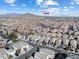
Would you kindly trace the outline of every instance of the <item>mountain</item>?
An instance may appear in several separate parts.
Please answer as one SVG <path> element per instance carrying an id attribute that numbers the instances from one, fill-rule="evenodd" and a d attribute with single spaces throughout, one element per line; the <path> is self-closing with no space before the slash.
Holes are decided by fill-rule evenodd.
<path id="1" fill-rule="evenodd" d="M 14 17 L 19 15 L 21 14 L 15 13 L 6 13 L 8 14 L 4 14 L 4 16 L 9 16 L 7 17 L 11 16 Z"/>
<path id="2" fill-rule="evenodd" d="M 33 14 L 29 13 L 24 13 L 26 14 L 22 14 L 20 15 L 15 17 L 18 18 L 29 19 L 42 19 L 44 17 Z"/>
<path id="3" fill-rule="evenodd" d="M 8 13 L 6 14 L 0 14 L 0 18 L 2 19 L 2 18 L 6 19 L 4 18 L 12 18 L 20 15 L 21 14 L 13 13 Z"/>
<path id="4" fill-rule="evenodd" d="M 3 17 L 3 19 L 10 18 L 23 19 L 44 19 L 44 17 L 33 14 L 29 13 L 22 14 L 12 13 L 9 13 L 5 14 L 0 14 L 0 18 L 2 19 Z"/>
<path id="5" fill-rule="evenodd" d="M 65 17 L 67 16 L 63 17 L 51 16 L 39 16 L 34 14 L 28 13 L 23 14 L 15 13 L 8 13 L 6 14 L 0 14 L 0 19 L 12 19 L 10 18 L 21 19 L 31 20 L 35 20 L 39 19 L 40 21 L 40 19 L 44 20 L 48 19 L 49 20 L 67 20 L 74 19 L 79 20 L 79 17 Z"/>
<path id="6" fill-rule="evenodd" d="M 69 20 L 71 19 L 74 20 L 72 19 L 79 20 L 79 17 L 74 17 L 70 16 L 72 17 L 68 16 L 64 16 L 60 17 L 48 16 L 50 17 L 44 17 L 45 19 L 54 20 L 52 19 L 59 20 Z"/>

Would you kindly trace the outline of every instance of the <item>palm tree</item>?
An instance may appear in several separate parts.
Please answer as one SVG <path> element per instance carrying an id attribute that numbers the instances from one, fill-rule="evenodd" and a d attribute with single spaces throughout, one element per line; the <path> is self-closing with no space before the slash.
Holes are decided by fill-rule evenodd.
<path id="1" fill-rule="evenodd" d="M 17 57 L 20 53 L 21 51 L 22 50 L 18 49 L 15 54 Z"/>

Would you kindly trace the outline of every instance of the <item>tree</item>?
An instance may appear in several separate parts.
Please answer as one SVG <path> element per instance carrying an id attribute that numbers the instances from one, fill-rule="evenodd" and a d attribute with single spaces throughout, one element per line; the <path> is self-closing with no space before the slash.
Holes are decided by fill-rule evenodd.
<path id="1" fill-rule="evenodd" d="M 7 29 L 6 32 L 7 37 L 9 34 Z"/>
<path id="2" fill-rule="evenodd" d="M 36 51 L 39 52 L 40 50 L 40 48 L 38 46 Z"/>
<path id="3" fill-rule="evenodd" d="M 35 55 L 35 51 L 33 54 L 32 52 L 32 57 L 36 56 Z"/>
<path id="4" fill-rule="evenodd" d="M 8 59 L 12 59 L 14 57 L 11 55 L 9 55 Z"/>
<path id="5" fill-rule="evenodd" d="M 17 57 L 20 53 L 21 51 L 22 50 L 18 49 L 15 54 Z"/>
<path id="6" fill-rule="evenodd" d="M 13 42 L 16 42 L 17 36 L 15 32 L 11 32 L 8 36 Z"/>

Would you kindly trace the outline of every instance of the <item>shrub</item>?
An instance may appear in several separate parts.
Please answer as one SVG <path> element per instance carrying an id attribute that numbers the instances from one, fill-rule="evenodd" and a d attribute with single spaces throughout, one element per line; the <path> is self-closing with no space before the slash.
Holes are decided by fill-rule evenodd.
<path id="1" fill-rule="evenodd" d="M 16 40 L 17 38 L 17 36 L 15 32 L 13 32 L 9 34 L 8 37 L 14 42 L 18 41 Z"/>
<path id="2" fill-rule="evenodd" d="M 14 57 L 11 55 L 9 55 L 8 59 L 12 59 Z"/>

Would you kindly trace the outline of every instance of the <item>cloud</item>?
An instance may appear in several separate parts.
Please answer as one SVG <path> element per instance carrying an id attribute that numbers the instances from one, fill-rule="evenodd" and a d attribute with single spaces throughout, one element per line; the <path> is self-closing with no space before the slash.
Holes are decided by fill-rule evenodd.
<path id="1" fill-rule="evenodd" d="M 51 0 L 49 0 L 45 2 L 45 5 L 58 5 L 56 6 L 60 5 L 56 2 Z"/>
<path id="2" fill-rule="evenodd" d="M 69 8 L 65 6 L 66 7 L 60 8 L 49 8 L 44 10 L 40 10 L 41 13 L 45 15 L 54 16 L 65 16 L 63 15 L 67 16 L 69 14 L 73 13 L 72 12 Z M 44 14 L 44 12 L 47 12 L 49 14 Z M 72 13 L 70 13 L 70 12 L 71 12 Z"/>
<path id="3" fill-rule="evenodd" d="M 32 9 L 33 12 L 35 9 Z"/>
<path id="4" fill-rule="evenodd" d="M 17 5 L 13 4 L 9 4 L 14 7 Z"/>
<path id="5" fill-rule="evenodd" d="M 45 16 L 45 15 L 48 16 L 57 16 L 60 12 L 61 9 L 59 8 L 50 8 L 43 10 L 38 10 L 42 13 L 41 14 Z"/>
<path id="6" fill-rule="evenodd" d="M 71 5 L 74 5 L 74 2 L 70 2 Z"/>
<path id="7" fill-rule="evenodd" d="M 32 1 L 29 1 L 29 3 L 32 3 Z"/>
<path id="8" fill-rule="evenodd" d="M 48 6 L 43 5 L 39 6 L 42 8 L 46 8 Z"/>
<path id="9" fill-rule="evenodd" d="M 69 11 L 68 7 L 64 6 L 63 9 L 60 9 L 65 12 Z"/>
<path id="10" fill-rule="evenodd" d="M 36 1 L 38 5 L 40 5 L 45 1 L 43 0 L 38 0 Z"/>
<path id="11" fill-rule="evenodd" d="M 55 1 L 51 0 L 38 0 L 36 1 L 38 5 L 47 5 L 45 6 L 52 5 L 58 5 L 56 6 L 60 5 Z"/>
<path id="12" fill-rule="evenodd" d="M 24 7 L 26 7 L 26 5 L 24 4 L 21 5 Z"/>
<path id="13" fill-rule="evenodd" d="M 64 6 L 65 9 L 68 7 Z"/>
<path id="14" fill-rule="evenodd" d="M 75 8 L 73 7 L 75 6 L 70 6 L 71 9 Z"/>
<path id="15" fill-rule="evenodd" d="M 18 7 L 18 8 L 17 7 L 13 8 L 18 10 L 19 9 L 22 9 Z"/>
<path id="16" fill-rule="evenodd" d="M 46 10 L 50 13 L 52 13 L 60 11 L 60 8 L 49 8 Z"/>
<path id="17" fill-rule="evenodd" d="M 77 16 L 75 17 L 79 16 L 79 12 L 77 12 L 71 11 L 71 9 L 67 7 L 63 8 L 65 7 L 61 8 L 49 8 L 44 10 L 40 10 L 41 14 L 41 15 L 46 16 Z M 44 12 L 47 12 L 49 14 L 44 14 Z"/>
<path id="18" fill-rule="evenodd" d="M 62 9 L 62 11 L 67 12 L 70 10 L 66 8 L 67 9 Z"/>
<path id="19" fill-rule="evenodd" d="M 0 14 L 4 14 L 7 13 L 7 10 L 4 10 L 0 9 Z"/>
<path id="20" fill-rule="evenodd" d="M 70 10 L 67 8 L 67 7 L 65 8 L 48 8 L 47 11 L 51 13 L 63 13 L 61 12 L 66 13 Z"/>
<path id="21" fill-rule="evenodd" d="M 79 4 L 79 0 L 71 0 L 77 4 Z"/>
<path id="22" fill-rule="evenodd" d="M 64 14 L 67 16 L 79 17 L 79 13 L 77 12 L 71 13 L 73 12 L 69 12 Z"/>
<path id="23" fill-rule="evenodd" d="M 48 9 L 49 15 L 50 16 L 59 16 L 59 14 L 61 10 L 60 8 L 50 8 Z"/>
<path id="24" fill-rule="evenodd" d="M 5 3 L 11 4 L 15 3 L 16 0 L 4 0 Z"/>

